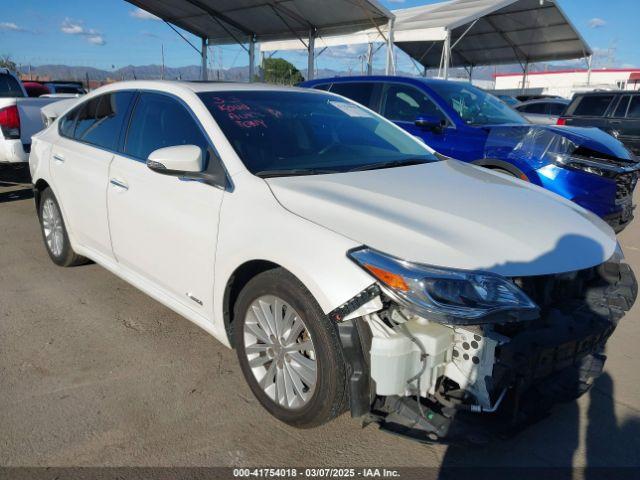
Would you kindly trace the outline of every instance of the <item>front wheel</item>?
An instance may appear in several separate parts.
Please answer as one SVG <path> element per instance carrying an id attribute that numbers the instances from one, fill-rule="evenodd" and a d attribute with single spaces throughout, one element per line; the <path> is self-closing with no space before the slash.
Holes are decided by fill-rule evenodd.
<path id="1" fill-rule="evenodd" d="M 234 340 L 242 371 L 253 393 L 263 406 L 276 418 L 295 427 L 308 428 L 326 423 L 342 412 L 345 401 L 345 368 L 337 329 L 322 311 L 310 293 L 293 275 L 282 269 L 274 269 L 255 276 L 242 290 L 235 305 Z"/>

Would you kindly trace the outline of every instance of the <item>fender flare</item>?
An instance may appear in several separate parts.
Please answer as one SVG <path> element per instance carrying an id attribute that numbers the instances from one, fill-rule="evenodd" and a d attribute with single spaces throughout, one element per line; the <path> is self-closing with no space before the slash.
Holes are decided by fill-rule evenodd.
<path id="1" fill-rule="evenodd" d="M 489 159 L 485 158 L 485 159 L 476 160 L 471 162 L 472 164 L 484 167 L 490 169 L 498 168 L 506 171 L 518 178 L 525 181 L 530 181 L 527 175 L 521 170 L 517 167 L 511 163 L 507 162 L 503 160 L 495 159 Z"/>

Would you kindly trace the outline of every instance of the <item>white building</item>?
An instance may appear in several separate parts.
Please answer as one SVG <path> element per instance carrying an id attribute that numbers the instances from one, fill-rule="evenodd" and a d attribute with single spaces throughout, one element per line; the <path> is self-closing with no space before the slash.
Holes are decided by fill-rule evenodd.
<path id="1" fill-rule="evenodd" d="M 606 90 L 640 90 L 640 69 L 594 69 L 590 72 L 584 68 L 574 70 L 566 70 L 542 72 L 531 72 L 526 76 L 525 86 L 526 90 L 533 90 L 539 93 L 557 95 L 570 99 L 574 93 L 582 91 L 589 91 L 597 89 Z M 523 90 L 523 77 L 522 73 L 495 74 L 495 90 Z"/>

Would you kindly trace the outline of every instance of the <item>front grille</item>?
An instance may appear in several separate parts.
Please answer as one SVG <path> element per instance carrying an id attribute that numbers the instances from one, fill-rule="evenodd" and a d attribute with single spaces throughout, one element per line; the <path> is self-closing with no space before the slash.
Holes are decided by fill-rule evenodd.
<path id="1" fill-rule="evenodd" d="M 622 200 L 627 198 L 632 195 L 636 185 L 638 176 L 636 172 L 631 172 L 627 173 L 618 174 L 615 179 L 616 183 L 616 201 Z"/>

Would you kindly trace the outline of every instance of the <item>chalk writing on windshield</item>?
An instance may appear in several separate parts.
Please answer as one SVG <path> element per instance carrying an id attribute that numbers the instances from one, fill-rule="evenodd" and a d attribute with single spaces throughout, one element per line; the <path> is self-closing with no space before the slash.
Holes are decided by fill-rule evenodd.
<path id="1" fill-rule="evenodd" d="M 219 97 L 213 97 L 214 106 L 220 111 L 225 113 L 228 117 L 232 121 L 241 128 L 250 129 L 258 127 L 264 128 L 268 128 L 267 124 L 264 119 L 266 116 L 264 113 L 256 111 L 249 105 L 234 97 L 227 99 Z M 283 114 L 276 110 L 266 109 L 273 117 L 280 118 Z"/>

